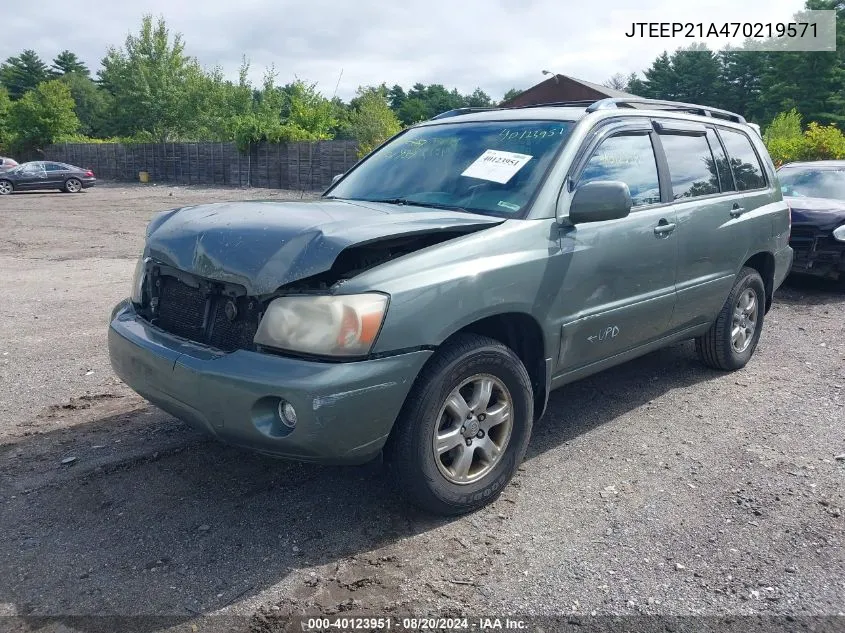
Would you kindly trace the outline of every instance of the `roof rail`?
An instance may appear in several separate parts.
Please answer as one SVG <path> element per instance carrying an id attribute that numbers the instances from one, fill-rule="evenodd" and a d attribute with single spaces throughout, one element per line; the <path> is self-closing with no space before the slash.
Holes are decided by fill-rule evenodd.
<path id="1" fill-rule="evenodd" d="M 594 104 L 597 100 L 592 99 L 588 100 L 579 100 L 565 101 L 530 104 L 518 106 L 504 106 L 508 109 L 521 109 L 547 107 L 586 107 Z"/>
<path id="2" fill-rule="evenodd" d="M 496 110 L 501 108 L 489 107 L 465 107 L 449 110 L 441 113 L 428 120 L 434 120 L 446 118 L 477 112 Z"/>
<path id="3" fill-rule="evenodd" d="M 732 112 L 712 107 L 673 101 L 648 99 L 644 98 L 609 98 L 596 101 L 587 107 L 587 112 L 617 108 L 635 108 L 639 105 L 647 108 L 662 109 L 670 111 L 684 111 L 708 117 L 719 118 L 738 123 L 747 123 L 745 117 Z"/>

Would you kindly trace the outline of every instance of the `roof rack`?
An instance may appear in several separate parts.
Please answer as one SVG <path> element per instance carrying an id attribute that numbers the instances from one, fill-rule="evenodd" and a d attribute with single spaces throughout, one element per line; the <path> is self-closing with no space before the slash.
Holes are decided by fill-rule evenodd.
<path id="1" fill-rule="evenodd" d="M 608 98 L 597 100 L 576 100 L 531 104 L 519 106 L 487 107 L 466 107 L 449 110 L 434 116 L 431 120 L 442 119 L 477 112 L 548 107 L 584 107 L 588 113 L 609 109 L 624 108 L 650 108 L 661 110 L 692 113 L 702 116 L 722 119 L 743 124 L 748 124 L 743 116 L 726 110 L 688 103 L 633 97 L 635 98 Z"/>
<path id="2" fill-rule="evenodd" d="M 506 106 L 507 109 L 521 109 L 547 107 L 586 107 L 594 104 L 597 100 L 592 99 L 588 100 L 579 100 L 565 101 L 530 104 L 518 106 Z"/>
<path id="3" fill-rule="evenodd" d="M 670 111 L 679 111 L 692 113 L 707 117 L 719 118 L 743 124 L 747 123 L 746 119 L 741 115 L 728 111 L 701 105 L 670 101 L 639 98 L 608 98 L 596 101 L 587 107 L 587 112 L 594 112 L 600 110 L 619 108 L 635 108 L 639 105 L 648 108 L 660 109 Z"/>

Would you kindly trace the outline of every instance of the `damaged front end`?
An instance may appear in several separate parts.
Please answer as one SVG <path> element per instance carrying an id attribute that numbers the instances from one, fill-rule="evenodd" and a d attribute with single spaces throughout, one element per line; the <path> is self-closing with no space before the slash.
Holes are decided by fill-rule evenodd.
<path id="1" fill-rule="evenodd" d="M 335 295 L 346 281 L 366 271 L 401 257 L 462 236 L 485 227 L 486 223 L 450 229 L 439 228 L 430 232 L 418 232 L 397 237 L 386 237 L 347 247 L 339 252 L 328 269 L 281 285 L 270 292 L 257 293 L 248 285 L 209 277 L 180 269 L 155 257 L 155 247 L 140 262 L 136 274 L 134 303 L 137 314 L 152 325 L 175 336 L 226 352 L 239 350 L 276 351 L 256 344 L 256 334 L 269 305 L 277 298 L 298 295 Z"/>

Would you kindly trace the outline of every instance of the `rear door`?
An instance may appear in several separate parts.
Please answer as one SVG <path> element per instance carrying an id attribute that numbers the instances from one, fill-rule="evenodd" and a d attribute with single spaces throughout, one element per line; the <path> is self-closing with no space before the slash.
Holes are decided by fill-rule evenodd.
<path id="1" fill-rule="evenodd" d="M 663 201 L 651 123 L 641 120 L 601 135 L 585 153 L 585 163 L 572 175 L 577 187 L 587 182 L 606 180 L 621 181 L 628 185 L 634 206 L 628 217 L 616 220 L 579 224 L 564 231 L 561 239 L 562 250 L 570 253 L 570 263 L 562 282 L 557 309 L 563 323 L 559 373 L 566 373 L 625 352 L 664 336 L 671 320 L 675 299 L 675 279 L 677 255 L 676 222 L 672 205 Z"/>
<path id="2" fill-rule="evenodd" d="M 761 205 L 753 200 L 766 190 L 767 183 L 758 160 L 747 137 L 743 140 L 748 151 L 740 153 L 743 134 L 731 131 L 731 144 L 736 150 L 736 156 L 725 149 L 724 131 L 715 126 L 683 123 L 684 131 L 675 122 L 657 120 L 656 124 L 671 179 L 678 225 L 679 255 L 677 285 L 678 299 L 672 325 L 673 330 L 681 330 L 713 321 L 727 298 L 738 270 L 748 254 L 754 210 Z"/>
<path id="3" fill-rule="evenodd" d="M 51 188 L 63 188 L 65 178 L 68 174 L 66 166 L 62 164 L 53 162 L 45 162 L 44 164 L 46 175 L 46 180 L 45 185 Z"/>

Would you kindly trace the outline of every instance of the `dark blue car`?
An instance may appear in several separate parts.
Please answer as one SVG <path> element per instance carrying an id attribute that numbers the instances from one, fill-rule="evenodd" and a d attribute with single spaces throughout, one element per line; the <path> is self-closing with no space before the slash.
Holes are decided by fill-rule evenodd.
<path id="1" fill-rule="evenodd" d="M 786 164 L 777 171 L 784 197 L 791 209 L 792 226 L 790 244 L 794 252 L 792 272 L 845 281 L 845 161 L 816 161 Z"/>

